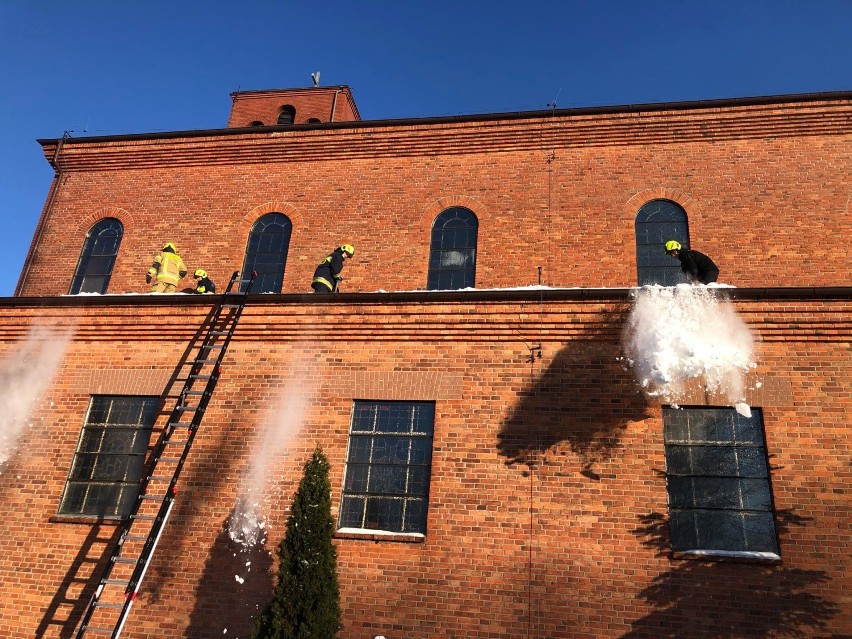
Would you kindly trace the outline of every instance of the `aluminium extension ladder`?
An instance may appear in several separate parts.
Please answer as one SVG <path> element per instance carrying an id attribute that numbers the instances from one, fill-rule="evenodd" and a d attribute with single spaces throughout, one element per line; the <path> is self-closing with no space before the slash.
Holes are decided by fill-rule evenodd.
<path id="1" fill-rule="evenodd" d="M 153 451 L 134 506 L 124 523 L 120 536 L 106 565 L 96 589 L 83 614 L 75 639 L 103 636 L 118 639 L 121 633 L 174 504 L 178 479 L 209 401 L 220 377 L 220 365 L 245 305 L 247 292 L 251 290 L 257 273 L 244 280 L 239 280 L 240 272 L 235 272 L 213 312 L 203 339 L 190 347 L 199 349 L 194 359 L 182 365 L 189 368 L 183 379 L 184 385 L 176 400 L 168 421 Z M 235 283 L 240 284 L 237 291 L 232 290 Z M 190 421 L 184 421 L 188 415 L 192 416 Z"/>

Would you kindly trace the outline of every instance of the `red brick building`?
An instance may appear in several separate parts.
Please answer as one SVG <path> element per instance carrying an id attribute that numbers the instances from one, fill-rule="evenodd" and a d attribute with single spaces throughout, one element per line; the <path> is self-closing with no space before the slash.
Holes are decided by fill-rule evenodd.
<path id="1" fill-rule="evenodd" d="M 71 637 L 116 538 L 128 496 L 168 415 L 153 416 L 218 297 L 146 294 L 145 271 L 165 242 L 175 242 L 189 270 L 204 268 L 222 289 L 233 270 L 259 271 L 180 481 L 178 497 L 122 637 L 244 637 L 271 593 L 273 558 L 305 460 L 319 443 L 330 460 L 344 638 L 837 637 L 852 635 L 849 414 L 852 407 L 852 286 L 850 188 L 852 93 L 842 93 L 406 120 L 362 121 L 348 87 L 236 92 L 227 129 L 40 141 L 56 174 L 14 297 L 0 300 L 0 352 L 8 413 L 0 475 L 0 635 L 14 637 Z M 755 337 L 756 366 L 745 384 L 753 418 L 745 419 L 695 381 L 678 410 L 647 397 L 620 359 L 631 288 L 648 282 L 674 283 L 680 274 L 660 245 L 674 237 L 713 257 L 721 268 L 725 296 Z M 265 460 L 267 543 L 248 552 L 229 539 L 227 523 L 269 430 L 286 432 L 287 445 Z M 316 263 L 342 242 L 357 247 L 337 296 L 307 295 Z M 106 436 L 104 415 L 121 407 L 134 443 Z M 95 471 L 110 454 L 121 473 Z"/>

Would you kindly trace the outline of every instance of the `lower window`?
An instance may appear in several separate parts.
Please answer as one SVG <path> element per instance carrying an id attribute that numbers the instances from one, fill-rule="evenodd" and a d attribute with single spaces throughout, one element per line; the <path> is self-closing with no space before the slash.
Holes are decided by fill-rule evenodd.
<path id="1" fill-rule="evenodd" d="M 425 534 L 430 476 L 435 407 L 432 402 L 384 402 L 356 401 L 353 412 L 339 520 L 339 528 L 402 533 L 416 533 Z"/>
<path id="2" fill-rule="evenodd" d="M 743 417 L 732 408 L 663 408 L 665 441 L 666 469 L 672 549 L 676 551 L 696 554 L 777 557 L 778 549 L 762 417 L 760 409 L 752 409 L 751 417 Z"/>
<path id="3" fill-rule="evenodd" d="M 72 464 L 58 513 L 68 515 L 122 517 L 129 514 L 137 497 L 153 425 L 157 414 L 159 397 L 93 396 Z"/>

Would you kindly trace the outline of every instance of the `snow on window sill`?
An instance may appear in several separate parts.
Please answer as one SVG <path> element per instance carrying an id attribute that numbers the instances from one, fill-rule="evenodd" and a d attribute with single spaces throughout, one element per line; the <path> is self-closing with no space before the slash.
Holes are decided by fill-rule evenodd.
<path id="1" fill-rule="evenodd" d="M 418 533 L 403 533 L 371 529 L 349 528 L 340 528 L 335 532 L 334 537 L 338 539 L 354 539 L 376 541 L 411 543 L 423 543 L 425 540 L 425 535 Z"/>
<path id="2" fill-rule="evenodd" d="M 768 552 L 740 551 L 710 550 L 690 550 L 688 551 L 673 551 L 672 556 L 673 559 L 687 559 L 717 561 L 722 561 L 729 560 L 753 563 L 769 563 L 773 564 L 782 562 L 779 554 Z"/>

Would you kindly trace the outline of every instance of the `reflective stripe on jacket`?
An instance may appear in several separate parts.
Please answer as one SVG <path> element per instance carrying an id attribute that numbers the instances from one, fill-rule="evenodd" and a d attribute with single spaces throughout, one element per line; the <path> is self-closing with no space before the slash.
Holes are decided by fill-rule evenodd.
<path id="1" fill-rule="evenodd" d="M 183 262 L 179 255 L 169 252 L 160 252 L 154 259 L 152 266 L 148 273 L 159 282 L 160 281 L 176 285 L 178 284 L 179 280 L 185 276 L 187 272 Z"/>

